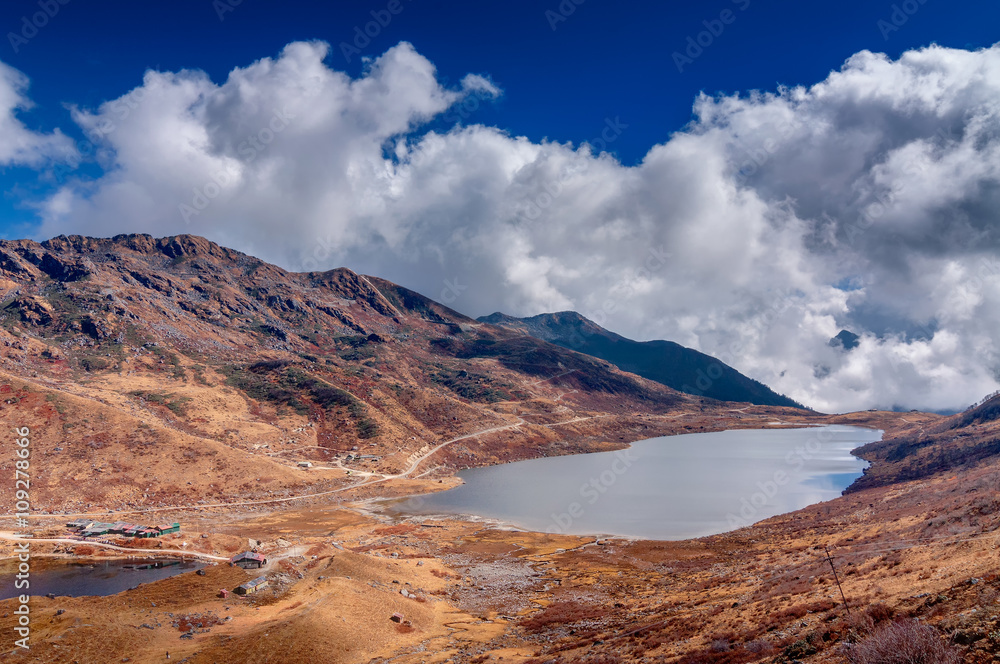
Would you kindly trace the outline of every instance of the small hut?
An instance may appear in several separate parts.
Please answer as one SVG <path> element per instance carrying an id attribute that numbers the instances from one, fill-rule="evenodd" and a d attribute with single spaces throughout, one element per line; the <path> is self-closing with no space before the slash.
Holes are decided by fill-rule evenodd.
<path id="1" fill-rule="evenodd" d="M 261 576 L 240 585 L 234 589 L 234 592 L 239 595 L 246 595 L 255 593 L 266 587 L 268 584 L 266 577 Z"/>

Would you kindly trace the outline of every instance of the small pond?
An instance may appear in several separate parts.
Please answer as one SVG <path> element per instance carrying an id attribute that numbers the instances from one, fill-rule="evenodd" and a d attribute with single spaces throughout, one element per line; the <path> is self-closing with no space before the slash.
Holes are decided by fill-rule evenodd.
<path id="1" fill-rule="evenodd" d="M 138 585 L 148 583 L 205 567 L 203 563 L 186 560 L 113 560 L 74 562 L 33 557 L 30 562 L 30 588 L 18 590 L 14 585 L 17 572 L 17 561 L 6 561 L 0 565 L 0 572 L 7 581 L 0 589 L 0 599 L 6 599 L 23 594 L 42 596 L 52 593 L 58 596 L 112 595 Z"/>

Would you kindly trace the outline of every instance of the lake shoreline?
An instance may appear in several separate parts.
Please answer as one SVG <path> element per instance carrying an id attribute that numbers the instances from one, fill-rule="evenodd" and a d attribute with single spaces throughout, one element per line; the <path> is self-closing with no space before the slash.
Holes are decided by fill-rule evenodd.
<path id="1" fill-rule="evenodd" d="M 603 538 L 607 537 L 657 541 L 682 541 L 719 535 L 841 496 L 865 471 L 870 462 L 853 452 L 866 444 L 881 440 L 884 431 L 877 428 L 847 424 L 785 426 L 793 423 L 775 422 L 764 428 L 754 429 L 740 428 L 704 433 L 658 436 L 633 442 L 613 452 L 596 452 L 530 459 L 459 471 L 460 486 L 443 491 L 426 492 L 388 499 L 370 499 L 357 506 L 361 514 L 400 521 L 413 519 L 458 519 L 473 523 L 492 524 L 519 531 Z M 672 511 L 678 523 L 665 527 L 662 514 L 645 522 L 632 517 L 629 525 L 621 526 L 617 520 L 612 527 L 582 527 L 576 524 L 587 516 L 582 501 L 570 501 L 568 510 L 554 510 L 548 523 L 539 523 L 537 509 L 533 516 L 513 515 L 494 505 L 484 505 L 469 483 L 472 478 L 493 472 L 508 473 L 507 480 L 518 481 L 512 474 L 551 461 L 565 468 L 568 460 L 592 458 L 610 459 L 617 455 L 611 467 L 617 475 L 626 472 L 630 462 L 626 457 L 641 447 L 647 455 L 665 457 L 670 466 L 682 461 L 692 461 L 692 452 L 701 445 L 687 445 L 664 454 L 664 441 L 676 442 L 679 436 L 699 437 L 698 443 L 726 440 L 732 451 L 751 455 L 756 449 L 752 445 L 775 446 L 774 440 L 789 437 L 776 432 L 798 432 L 808 437 L 807 451 L 797 447 L 801 460 L 790 452 L 784 458 L 782 470 L 774 457 L 755 470 L 771 472 L 756 483 L 763 489 L 739 497 L 740 509 L 727 512 L 728 523 L 722 528 L 717 514 L 712 525 L 695 530 L 697 509 Z M 604 499 L 603 493 L 612 489 L 617 477 L 604 468 L 599 484 L 591 475 L 590 484 L 581 486 L 580 492 L 593 505 Z M 826 472 L 806 471 L 795 485 L 784 486 L 792 475 L 818 454 L 831 453 L 835 449 L 835 457 L 823 462 L 828 468 Z M 472 503 L 461 507 L 441 500 L 442 495 L 462 493 L 463 489 Z M 652 494 L 649 500 L 666 499 L 669 506 L 693 495 L 682 493 Z M 788 493 L 809 493 L 809 498 L 791 502 Z M 711 458 L 712 463 L 726 463 L 734 460 L 725 455 Z M 738 443 L 733 437 L 758 438 L 757 443 Z M 783 502 L 778 510 L 769 501 L 780 493 Z M 674 532 L 667 534 L 662 530 L 651 533 L 649 524 L 656 524 L 651 528 L 674 528 Z M 749 472 L 745 464 L 734 471 L 741 477 Z M 543 475 L 535 479 L 541 483 L 552 483 Z M 864 440 L 852 440 L 860 433 Z M 832 480 L 839 482 L 833 489 L 830 485 Z M 816 435 L 816 430 L 830 433 Z M 618 516 L 630 513 L 624 509 Z"/>

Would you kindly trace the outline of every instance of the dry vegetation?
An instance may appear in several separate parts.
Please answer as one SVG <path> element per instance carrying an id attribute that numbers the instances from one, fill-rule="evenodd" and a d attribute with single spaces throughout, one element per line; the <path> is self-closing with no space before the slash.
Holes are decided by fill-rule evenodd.
<path id="1" fill-rule="evenodd" d="M 1000 583 L 995 570 L 1000 478 L 996 399 L 951 419 L 929 414 L 869 412 L 830 417 L 799 410 L 725 403 L 683 395 L 593 359 L 466 318 L 393 284 L 343 270 L 297 276 L 194 237 L 123 236 L 112 241 L 64 237 L 45 244 L 0 242 L 0 422 L 32 429 L 32 501 L 38 511 L 182 521 L 180 535 L 121 544 L 226 557 L 251 547 L 267 555 L 269 587 L 256 597 L 221 599 L 218 594 L 262 572 L 211 564 L 204 576 L 188 573 L 109 597 L 34 598 L 31 662 L 162 662 L 262 662 L 531 662 L 541 664 L 640 662 L 948 662 L 954 651 L 966 662 L 993 662 L 1000 647 Z M 540 456 L 612 449 L 655 435 L 768 426 L 828 422 L 883 428 L 887 438 L 860 451 L 874 466 L 847 496 L 722 535 L 685 542 L 604 540 L 513 531 L 484 523 L 443 520 L 392 521 L 365 500 L 448 488 L 457 468 Z M 38 540 L 31 555 L 56 559 L 129 555 L 95 545 Z M 61 536 L 64 516 L 37 514 L 37 536 Z M 13 475 L 14 443 L 0 439 L 0 474 Z M 829 546 L 852 612 L 848 616 L 825 555 Z M 11 634 L 13 600 L 0 607 L 0 633 Z M 27 661 L 2 645 L 0 659 Z M 932 659 L 905 659 L 908 647 Z"/>

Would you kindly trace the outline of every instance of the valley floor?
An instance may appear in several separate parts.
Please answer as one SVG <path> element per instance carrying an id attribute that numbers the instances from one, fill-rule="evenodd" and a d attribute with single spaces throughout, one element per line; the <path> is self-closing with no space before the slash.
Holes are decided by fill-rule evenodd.
<path id="1" fill-rule="evenodd" d="M 698 662 L 845 661 L 838 650 L 892 617 L 913 616 L 936 626 L 965 652 L 966 662 L 994 662 L 1000 645 L 1000 580 L 997 576 L 996 496 L 1000 471 L 986 464 L 913 481 L 866 489 L 731 533 L 691 541 L 664 542 L 561 536 L 519 531 L 495 523 L 454 520 L 391 521 L 367 507 L 367 499 L 448 487 L 450 480 L 417 478 L 434 455 L 431 449 L 395 476 L 373 474 L 307 498 L 186 505 L 194 509 L 163 510 L 156 519 L 182 521 L 183 532 L 135 545 L 163 553 L 181 550 L 219 559 L 254 546 L 267 555 L 270 586 L 256 596 L 220 598 L 218 594 L 262 573 L 217 563 L 202 576 L 187 573 L 109 597 L 32 598 L 30 654 L 5 643 L 0 660 L 42 662 L 160 662 L 164 661 L 209 662 L 474 662 L 593 663 L 673 661 Z M 895 435 L 931 425 L 934 416 L 861 413 L 838 417 L 803 417 L 801 421 L 876 425 Z M 71 541 L 38 542 L 31 543 L 32 556 L 121 556 L 123 552 Z M 0 633 L 13 634 L 15 600 L 0 601 Z M 64 533 L 61 516 L 39 520 L 38 538 Z M 851 611 L 845 610 L 825 553 L 829 549 Z M 622 439 L 656 435 L 623 428 Z M 654 420 L 638 415 L 627 422 L 631 428 Z M 711 428 L 744 423 L 705 420 Z M 513 424 L 489 426 L 495 436 Z M 4 540 L 5 556 L 13 555 L 13 542 Z"/>

